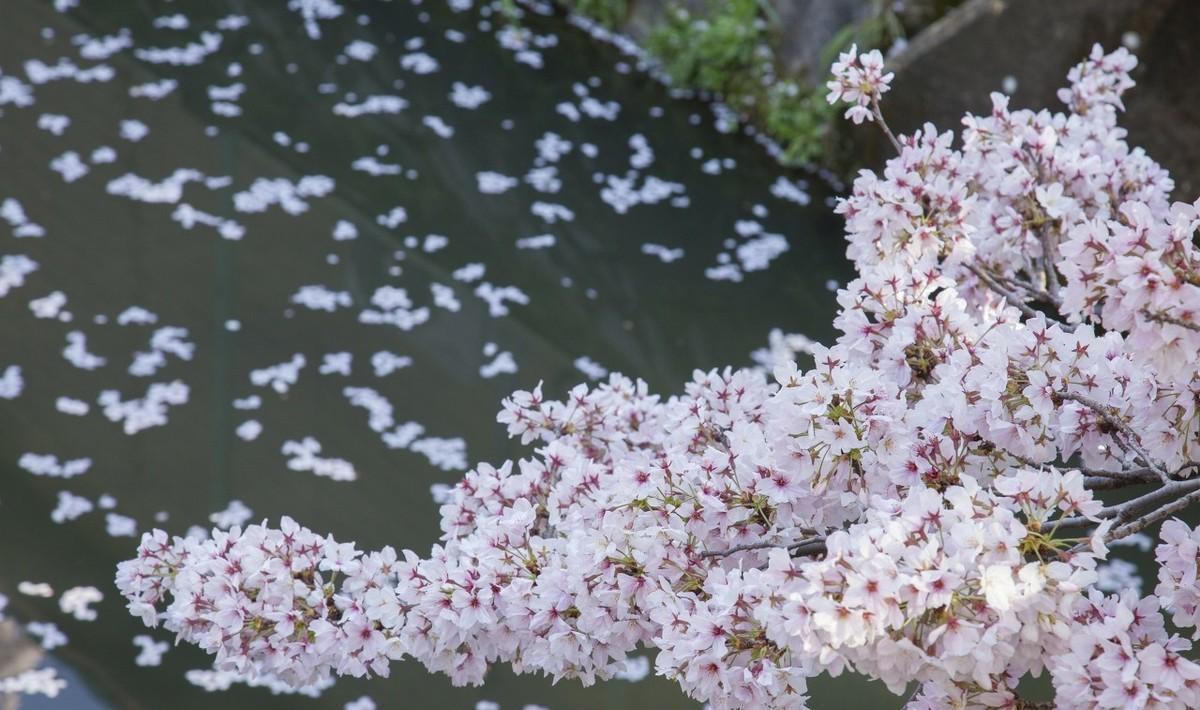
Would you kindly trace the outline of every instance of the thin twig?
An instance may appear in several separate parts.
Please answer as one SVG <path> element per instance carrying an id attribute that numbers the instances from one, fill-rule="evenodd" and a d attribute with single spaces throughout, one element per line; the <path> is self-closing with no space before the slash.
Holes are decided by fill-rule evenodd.
<path id="1" fill-rule="evenodd" d="M 1013 288 L 1025 290 L 1034 298 L 1053 305 L 1057 308 L 1061 308 L 1062 304 L 1061 298 L 1041 288 L 1030 282 L 999 274 L 991 275 L 1000 282 Z"/>
<path id="2" fill-rule="evenodd" d="M 1048 463 L 1040 463 L 1014 453 L 1005 451 L 1004 455 L 1031 469 L 1041 469 L 1047 466 L 1054 466 L 1060 469 L 1075 469 L 1085 476 L 1085 487 L 1093 490 L 1119 488 L 1129 486 L 1161 482 L 1149 467 L 1129 467 L 1116 471 L 1107 471 L 1080 466 L 1074 466 L 1064 463 L 1059 465 Z M 1186 464 L 1181 470 L 1195 464 Z"/>
<path id="3" fill-rule="evenodd" d="M 1194 491 L 1142 517 L 1110 530 L 1105 537 L 1105 542 L 1111 542 L 1139 532 L 1153 524 L 1187 508 L 1194 503 L 1200 500 L 1200 491 Z"/>
<path id="4" fill-rule="evenodd" d="M 899 141 L 886 122 L 882 114 L 879 104 L 879 99 L 878 94 L 874 94 L 871 99 L 871 107 L 873 116 L 876 121 L 888 138 L 898 154 L 902 154 L 902 147 Z"/>
<path id="5" fill-rule="evenodd" d="M 1014 459 L 1027 467 L 1039 469 L 1048 464 L 1041 463 L 1010 451 L 1003 451 L 1004 456 Z"/>
<path id="6" fill-rule="evenodd" d="M 1128 424 L 1111 412 L 1108 407 L 1093 399 L 1082 394 L 1074 392 L 1058 392 L 1059 398 L 1076 402 L 1088 407 L 1098 414 L 1108 425 L 1126 435 L 1127 444 L 1141 459 L 1142 464 L 1149 467 L 1165 483 L 1169 483 L 1171 479 L 1165 468 L 1155 462 L 1141 445 L 1137 435 Z"/>
<path id="7" fill-rule="evenodd" d="M 1179 326 L 1191 330 L 1200 332 L 1200 325 L 1188 322 L 1169 315 L 1164 311 L 1152 311 L 1144 308 L 1141 312 L 1143 316 L 1150 320 Z"/>
<path id="8" fill-rule="evenodd" d="M 733 546 L 723 550 L 711 550 L 700 553 L 700 558 L 721 557 L 746 551 L 775 548 L 785 548 L 789 546 L 782 543 L 759 541 L 761 542 L 746 543 Z"/>
<path id="9" fill-rule="evenodd" d="M 979 278 L 987 287 L 1004 297 L 1008 303 L 1018 309 L 1028 318 L 1036 318 L 1040 313 L 1029 306 L 1017 295 L 1000 284 L 982 270 L 971 264 L 964 264 L 964 267 Z"/>

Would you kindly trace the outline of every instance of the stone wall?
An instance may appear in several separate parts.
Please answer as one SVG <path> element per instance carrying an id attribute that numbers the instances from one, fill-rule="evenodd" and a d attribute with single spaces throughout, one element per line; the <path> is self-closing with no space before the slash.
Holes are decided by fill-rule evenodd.
<path id="1" fill-rule="evenodd" d="M 971 0 L 922 32 L 890 63 L 897 75 L 884 107 L 894 130 L 909 132 L 928 119 L 940 128 L 959 129 L 962 113 L 990 111 L 989 92 L 1001 89 L 1007 76 L 1017 81 L 1012 103 L 1013 108 L 1061 108 L 1055 91 L 1065 84 L 1066 72 L 1098 42 L 1109 51 L 1127 42 L 1140 59 L 1134 77 L 1138 85 L 1126 95 L 1126 114 L 1122 119 L 1132 145 L 1141 146 L 1176 176 L 1176 198 L 1191 201 L 1200 195 L 1200 32 L 1200 1 L 1191 0 Z M 881 141 L 863 134 L 870 158 L 884 150 Z"/>
<path id="2" fill-rule="evenodd" d="M 1128 42 L 1141 60 L 1135 75 L 1138 85 L 1127 97 L 1127 113 L 1122 122 L 1129 130 L 1131 144 L 1142 146 L 1176 176 L 1176 197 L 1190 201 L 1200 195 L 1200 0 L 967 0 L 919 32 L 888 62 L 897 75 L 884 109 L 896 130 L 907 133 L 929 120 L 942 129 L 958 129 L 963 113 L 990 111 L 989 93 L 1003 88 L 1008 77 L 1016 81 L 1012 107 L 1061 108 L 1055 94 L 1070 67 L 1084 57 L 1097 42 L 1109 50 Z M 782 72 L 815 83 L 824 80 L 825 68 L 818 65 L 825 46 L 843 27 L 873 15 L 879 0 L 772 0 L 780 24 L 778 54 Z M 631 0 L 629 18 L 620 29 L 641 41 L 660 23 L 671 5 L 682 5 L 700 13 L 710 4 L 707 0 Z M 855 164 L 878 165 L 887 153 L 876 129 L 854 129 Z M 915 8 L 931 0 L 910 0 L 906 5 Z"/>

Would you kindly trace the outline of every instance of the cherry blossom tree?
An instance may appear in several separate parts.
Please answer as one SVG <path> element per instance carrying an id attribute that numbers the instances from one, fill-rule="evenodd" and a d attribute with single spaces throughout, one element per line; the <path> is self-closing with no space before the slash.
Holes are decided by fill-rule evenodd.
<path id="1" fill-rule="evenodd" d="M 532 449 L 528 459 L 470 470 L 441 507 L 442 540 L 425 555 L 390 548 L 368 553 L 310 531 L 290 519 L 185 540 L 157 530 L 143 536 L 137 557 L 118 566 L 117 582 L 133 613 L 214 654 L 217 668 L 304 685 L 335 675 L 387 675 L 390 661 L 411 657 L 460 684 L 479 684 L 492 664 L 590 683 L 617 673 L 632 652 L 655 649 L 657 671 L 714 708 L 804 708 L 808 677 L 849 672 L 880 680 L 916 708 L 1030 707 L 1016 692 L 1021 678 L 1049 673 L 1059 708 L 1200 707 L 1200 665 L 1186 657 L 1191 644 L 1165 623 L 1198 636 L 1200 531 L 1172 518 L 1200 500 L 1200 256 L 1195 246 L 1200 204 L 1170 203 L 1171 179 L 1116 123 L 1136 60 L 1123 49 L 1107 55 L 1097 46 L 1059 93 L 1066 112 L 1011 110 L 1006 96 L 993 93 L 991 114 L 965 117 L 959 142 L 929 125 L 908 136 L 893 135 L 879 106 L 891 80 L 878 53 L 845 52 L 834 66 L 829 100 L 849 104 L 848 119 L 879 123 L 898 151 L 879 175 L 864 170 L 839 205 L 857 278 L 838 293 L 837 342 L 809 347 L 810 370 L 787 359 L 768 377 L 759 370 L 696 371 L 682 394 L 664 399 L 620 374 L 552 401 L 539 388 L 507 398 L 497 420 Z M 1158 584 L 1152 596 L 1104 595 L 1093 587 L 1108 544 L 1161 523 Z"/>

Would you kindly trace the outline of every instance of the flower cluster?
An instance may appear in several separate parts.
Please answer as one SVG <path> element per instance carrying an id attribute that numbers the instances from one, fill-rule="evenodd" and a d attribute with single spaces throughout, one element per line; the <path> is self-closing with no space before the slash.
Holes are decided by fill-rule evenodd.
<path id="1" fill-rule="evenodd" d="M 538 387 L 506 398 L 497 420 L 534 452 L 521 461 L 475 467 L 441 502 L 442 541 L 428 555 L 360 552 L 284 520 L 279 529 L 255 525 L 196 541 L 146 533 L 137 559 L 121 564 L 117 581 L 133 612 L 214 653 L 218 669 L 306 684 L 337 674 L 386 674 L 388 661 L 408 656 L 460 683 L 481 683 L 492 664 L 591 683 L 621 673 L 637 648 L 657 648 L 656 670 L 714 708 L 804 708 L 808 677 L 853 671 L 882 681 L 896 693 L 919 681 L 911 708 L 1014 707 L 1021 678 L 1050 671 L 1059 707 L 1196 706 L 1200 668 L 1183 656 L 1189 642 L 1164 632 L 1161 604 L 1183 625 L 1196 625 L 1198 533 L 1175 521 L 1164 526 L 1157 597 L 1106 597 L 1091 589 L 1109 542 L 1137 533 L 1199 501 L 1200 372 L 1191 356 L 1200 345 L 1200 258 L 1193 244 L 1200 205 L 1170 205 L 1171 178 L 1141 151 L 1128 146 L 1116 120 L 1134 61 L 1126 52 L 1096 52 L 1070 74 L 1066 113 L 1012 111 L 998 94 L 989 117 L 966 116 L 961 146 L 931 126 L 895 140 L 899 153 L 879 176 L 865 171 L 839 206 L 858 277 L 839 292 L 838 339 L 827 347 L 803 342 L 809 370 L 789 358 L 774 363 L 773 382 L 761 370 L 696 371 L 682 394 L 664 399 L 620 374 L 552 401 Z M 878 100 L 890 81 L 878 53 L 848 52 L 835 65 L 829 100 L 852 103 L 848 118 L 882 120 Z M 1098 494 L 1126 488 L 1133 494 L 1107 506 Z"/>
<path id="2" fill-rule="evenodd" d="M 1074 549 L 1041 531 L 1051 517 L 1070 511 L 1097 510 L 1078 473 L 1063 475 L 1026 471 L 999 479 L 991 491 L 968 479 L 941 492 L 914 486 L 902 499 L 871 508 L 860 522 L 828 535 L 822 559 L 793 558 L 786 549 L 743 554 L 708 574 L 700 597 L 682 600 L 686 614 L 674 617 L 659 644 L 659 672 L 677 679 L 697 697 L 735 707 L 787 707 L 795 704 L 794 689 L 803 687 L 802 676 L 824 671 L 836 675 L 849 668 L 879 679 L 900 694 L 912 680 L 927 681 L 1004 700 L 1012 696 L 1010 687 L 1024 672 L 1039 667 L 1044 654 L 1062 648 L 1075 599 L 1094 579 L 1095 560 L 1103 547 Z M 755 648 L 760 659 L 732 669 L 728 657 L 740 647 L 731 641 Z M 745 684 L 746 670 L 754 674 L 756 683 Z"/>
<path id="3" fill-rule="evenodd" d="M 1079 602 L 1069 628 L 1069 650 L 1049 657 L 1047 663 L 1056 692 L 1056 706 L 1068 710 L 1088 708 L 1193 708 L 1200 705 L 1200 665 L 1182 655 L 1192 647 L 1189 641 L 1166 633 L 1157 600 L 1152 597 L 1140 600 L 1130 594 L 1108 597 L 1094 591 Z"/>
<path id="4" fill-rule="evenodd" d="M 859 54 L 855 44 L 846 52 L 840 54 L 838 60 L 832 66 L 833 79 L 826 83 L 829 93 L 827 98 L 830 103 L 845 102 L 853 105 L 846 111 L 845 117 L 860 125 L 865 120 L 869 121 L 874 120 L 873 103 L 877 104 L 880 95 L 888 91 L 894 74 L 889 72 L 885 74 L 882 55 L 878 49 Z"/>
<path id="5" fill-rule="evenodd" d="M 1176 626 L 1196 628 L 1200 619 L 1200 583 L 1198 579 L 1198 564 L 1200 560 L 1200 528 L 1190 529 L 1179 520 L 1168 520 L 1163 523 L 1160 535 L 1163 542 L 1155 549 L 1156 559 L 1159 565 L 1158 582 L 1155 593 L 1162 603 L 1173 612 L 1173 621 Z M 1193 637 L 1200 637 L 1200 630 L 1196 630 Z"/>
<path id="6" fill-rule="evenodd" d="M 214 530 L 211 539 L 173 538 L 158 530 L 143 535 L 137 558 L 119 564 L 116 584 L 129 601 L 129 609 L 151 626 L 161 621 L 166 628 L 214 655 L 216 670 L 274 676 L 297 686 L 312 685 L 333 672 L 354 676 L 387 675 L 388 658 L 397 655 L 396 641 L 380 632 L 376 622 L 386 611 L 381 595 L 391 601 L 399 568 L 395 551 L 390 548 L 366 555 L 329 537 L 322 538 L 285 517 L 277 529 L 256 525 L 244 529 Z"/>

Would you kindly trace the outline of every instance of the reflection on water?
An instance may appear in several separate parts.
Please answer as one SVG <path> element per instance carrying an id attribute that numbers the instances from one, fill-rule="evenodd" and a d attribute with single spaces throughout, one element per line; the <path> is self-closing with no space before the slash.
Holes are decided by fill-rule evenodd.
<path id="1" fill-rule="evenodd" d="M 137 532 L 159 525 L 180 534 L 223 510 L 225 521 L 292 514 L 307 525 L 372 548 L 387 544 L 425 549 L 438 535 L 431 485 L 454 483 L 465 464 L 518 454 L 493 420 L 501 396 L 544 379 L 551 393 L 610 369 L 636 374 L 664 393 L 678 390 L 693 368 L 747 362 L 773 327 L 825 338 L 834 301 L 826 282 L 846 278 L 839 228 L 820 185 L 804 186 L 772 164 L 748 138 L 717 133 L 701 105 L 669 100 L 664 89 L 554 18 L 530 18 L 522 35 L 467 2 L 267 2 L 191 0 L 106 3 L 5 0 L 0 35 L 0 319 L 0 532 L 5 550 L 0 582 L 12 618 L 52 622 L 69 641 L 47 657 L 71 686 L 56 701 L 22 700 L 22 707 L 93 707 L 97 696 L 120 708 L 338 707 L 367 694 L 382 708 L 435 705 L 465 709 L 486 698 L 508 708 L 689 707 L 672 684 L 656 679 L 613 681 L 588 690 L 497 670 L 483 688 L 456 689 L 413 664 L 399 664 L 390 680 L 342 680 L 315 699 L 237 685 L 215 696 L 184 678 L 209 660 L 192 647 L 171 648 L 157 667 L 139 667 L 133 637 L 147 632 L 122 610 L 111 583 L 115 562 L 131 553 Z M 57 594 L 88 585 L 104 592 L 96 621 L 78 621 L 58 609 Z M 852 697 L 858 706 L 880 702 L 873 687 L 846 682 L 814 687 L 817 697 Z M 45 599 L 16 591 L 23 580 L 50 583 L 56 595 Z"/>

